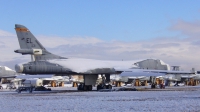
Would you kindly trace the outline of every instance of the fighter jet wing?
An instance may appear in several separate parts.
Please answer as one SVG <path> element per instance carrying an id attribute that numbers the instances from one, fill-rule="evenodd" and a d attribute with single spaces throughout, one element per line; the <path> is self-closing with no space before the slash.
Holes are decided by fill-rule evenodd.
<path id="1" fill-rule="evenodd" d="M 181 78 L 194 78 L 198 75 L 182 75 Z"/>
<path id="2" fill-rule="evenodd" d="M 1 76 L 0 78 L 15 78 L 17 76 Z"/>
<path id="3" fill-rule="evenodd" d="M 168 74 L 189 74 L 187 75 L 191 74 L 195 74 L 195 72 L 187 71 L 176 71 L 162 70 L 151 70 L 137 69 L 123 69 L 125 70 L 121 69 L 116 70 L 118 71 L 122 71 L 121 72 L 120 76 L 162 76 Z"/>
<path id="4" fill-rule="evenodd" d="M 195 72 L 189 71 L 178 71 L 164 70 L 144 70 L 144 72 L 148 72 L 157 73 L 172 74 L 195 74 Z"/>
<path id="5" fill-rule="evenodd" d="M 120 76 L 162 76 L 166 74 L 163 73 L 157 73 L 149 72 L 145 72 L 141 70 L 133 70 L 131 71 L 125 71 L 120 74 Z"/>

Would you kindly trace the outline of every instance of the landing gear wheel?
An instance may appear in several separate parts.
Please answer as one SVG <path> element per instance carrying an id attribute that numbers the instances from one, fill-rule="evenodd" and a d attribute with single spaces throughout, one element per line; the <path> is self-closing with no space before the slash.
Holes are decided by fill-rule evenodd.
<path id="1" fill-rule="evenodd" d="M 79 84 L 77 88 L 77 90 L 83 90 L 83 86 L 85 86 L 83 84 Z"/>
<path id="2" fill-rule="evenodd" d="M 103 89 L 106 89 L 107 88 L 105 84 L 103 87 Z"/>
<path id="3" fill-rule="evenodd" d="M 32 93 L 32 88 L 30 88 L 29 91 L 29 93 Z"/>
<path id="4" fill-rule="evenodd" d="M 18 91 L 16 92 L 21 93 L 21 90 L 19 89 L 16 90 Z"/>
<path id="5" fill-rule="evenodd" d="M 77 90 L 81 90 L 81 88 L 79 84 L 77 87 Z"/>
<path id="6" fill-rule="evenodd" d="M 153 84 L 152 83 L 151 88 L 155 88 L 156 86 L 157 85 Z"/>
<path id="7" fill-rule="evenodd" d="M 106 88 L 108 89 L 112 89 L 112 86 L 111 85 L 107 85 Z"/>
<path id="8" fill-rule="evenodd" d="M 102 89 L 101 85 L 97 85 L 97 91 L 101 89 Z"/>
<path id="9" fill-rule="evenodd" d="M 89 85 L 88 88 L 89 91 L 92 91 L 92 85 Z"/>
<path id="10" fill-rule="evenodd" d="M 87 91 L 88 90 L 88 86 L 84 85 L 83 88 L 84 91 Z"/>

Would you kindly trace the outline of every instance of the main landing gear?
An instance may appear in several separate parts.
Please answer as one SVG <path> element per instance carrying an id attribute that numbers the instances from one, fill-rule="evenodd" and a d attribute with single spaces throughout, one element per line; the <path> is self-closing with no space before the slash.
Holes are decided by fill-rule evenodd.
<path id="1" fill-rule="evenodd" d="M 84 79 L 84 83 L 80 83 L 77 87 L 77 90 L 86 91 L 92 91 L 93 85 L 95 85 L 97 80 L 98 75 L 97 75 L 85 74 L 87 75 L 83 75 Z M 103 76 L 102 74 L 102 81 L 101 83 L 97 85 L 97 90 L 104 89 L 112 89 L 112 85 L 108 84 L 109 81 L 110 83 L 110 74 L 106 74 Z"/>
<path id="2" fill-rule="evenodd" d="M 97 91 L 101 89 L 112 89 L 112 87 L 109 83 L 109 85 L 98 84 L 100 85 L 97 85 Z"/>
<path id="3" fill-rule="evenodd" d="M 92 85 L 85 85 L 84 83 L 80 83 L 82 84 L 79 84 L 77 88 L 78 90 L 87 91 L 92 91 Z"/>
<path id="4" fill-rule="evenodd" d="M 97 86 L 97 91 L 101 89 L 112 89 L 112 85 L 108 84 L 106 84 L 106 82 L 110 82 L 110 74 L 106 74 L 105 76 L 102 76 L 102 83 L 98 85 Z M 106 79 L 107 79 L 107 80 L 106 81 Z"/>

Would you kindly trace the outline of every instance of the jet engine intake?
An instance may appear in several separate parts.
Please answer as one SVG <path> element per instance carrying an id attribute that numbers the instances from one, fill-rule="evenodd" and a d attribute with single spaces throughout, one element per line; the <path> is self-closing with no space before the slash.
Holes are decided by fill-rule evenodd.
<path id="1" fill-rule="evenodd" d="M 23 72 L 23 68 L 24 68 L 22 64 L 16 64 L 15 67 L 16 72 L 21 73 Z"/>

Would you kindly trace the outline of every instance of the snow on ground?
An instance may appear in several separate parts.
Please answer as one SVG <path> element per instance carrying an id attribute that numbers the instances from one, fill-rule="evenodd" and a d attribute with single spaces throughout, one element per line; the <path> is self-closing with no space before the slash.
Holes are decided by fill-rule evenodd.
<path id="1" fill-rule="evenodd" d="M 1 109 L 5 112 L 38 112 L 36 111 L 42 112 L 46 111 L 51 112 L 94 112 L 116 111 L 131 112 L 142 111 L 165 112 L 174 111 L 179 112 L 196 111 L 200 111 L 200 87 L 188 87 L 194 89 L 187 89 L 187 87 L 181 87 L 186 89 L 179 91 L 124 91 L 102 92 L 95 91 L 87 92 L 62 92 L 58 93 L 54 92 L 32 92 L 34 93 L 23 92 L 19 94 L 14 91 L 0 91 L 0 101 Z M 70 87 L 64 87 L 70 90 L 77 89 Z M 171 89 L 177 89 L 175 87 Z"/>

